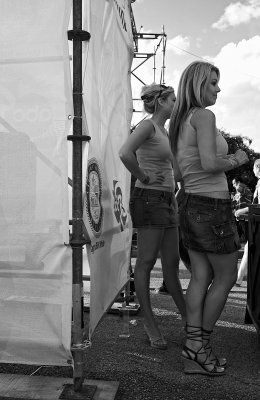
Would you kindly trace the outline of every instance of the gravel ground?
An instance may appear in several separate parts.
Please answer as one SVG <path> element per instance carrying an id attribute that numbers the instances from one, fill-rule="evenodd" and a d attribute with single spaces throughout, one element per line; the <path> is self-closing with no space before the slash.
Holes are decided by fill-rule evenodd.
<path id="1" fill-rule="evenodd" d="M 92 345 L 85 354 L 85 378 L 90 379 L 119 381 L 119 389 L 115 400 L 209 400 L 243 400 L 260 400 L 260 353 L 259 336 L 253 326 L 244 324 L 244 320 L 246 300 L 246 281 L 241 288 L 234 287 L 229 296 L 228 301 L 218 323 L 213 335 L 214 346 L 220 356 L 225 356 L 228 360 L 228 367 L 225 375 L 221 377 L 207 377 L 200 375 L 184 375 L 181 357 L 181 350 L 184 339 L 184 334 L 182 324 L 176 308 L 169 296 L 158 294 L 156 290 L 162 282 L 162 276 L 160 260 L 158 260 L 151 279 L 151 297 L 153 308 L 162 331 L 168 342 L 168 349 L 164 351 L 151 348 L 148 342 L 143 329 L 141 311 L 136 315 L 130 315 L 129 338 L 123 339 L 119 336 L 123 329 L 122 319 L 116 314 L 108 313 L 101 322 L 95 332 Z M 43 367 L 38 370 L 36 366 L 7 365 L 0 363 L 0 372 L 72 377 L 72 368 L 49 367 Z M 189 276 L 188 272 L 182 265 L 180 273 L 183 290 L 187 287 Z M 88 313 L 85 313 L 86 324 L 88 320 Z"/>

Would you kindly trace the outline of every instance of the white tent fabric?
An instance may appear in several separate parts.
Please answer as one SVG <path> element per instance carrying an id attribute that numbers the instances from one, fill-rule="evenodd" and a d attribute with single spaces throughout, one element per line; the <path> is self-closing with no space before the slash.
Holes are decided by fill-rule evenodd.
<path id="1" fill-rule="evenodd" d="M 127 272 L 129 265 L 132 234 L 132 228 L 128 210 L 129 205 L 130 175 L 121 162 L 118 155 L 119 148 L 129 133 L 132 113 L 132 101 L 130 81 L 130 71 L 133 55 L 133 43 L 129 4 L 129 0 L 85 1 L 84 27 L 91 35 L 91 39 L 84 49 L 84 64 L 83 96 L 87 125 L 84 130 L 92 137 L 89 146 L 85 146 L 84 163 L 85 182 L 84 213 L 84 221 L 92 244 L 87 247 L 91 278 L 90 307 L 90 338 L 101 318 L 113 301 L 122 287 L 127 281 Z"/>
<path id="2" fill-rule="evenodd" d="M 0 0 L 0 133 L 1 137 L 0 156 L 1 160 L 0 181 L 0 362 L 46 365 L 65 365 L 72 359 L 70 350 L 71 340 L 72 275 L 71 249 L 68 245 L 69 239 L 67 142 L 71 121 L 68 116 L 73 114 L 67 33 L 72 4 L 72 0 Z"/>

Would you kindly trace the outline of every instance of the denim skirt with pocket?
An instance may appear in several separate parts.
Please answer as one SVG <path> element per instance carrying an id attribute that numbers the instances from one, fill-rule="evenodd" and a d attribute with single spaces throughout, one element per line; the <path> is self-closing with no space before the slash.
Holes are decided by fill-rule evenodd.
<path id="1" fill-rule="evenodd" d="M 131 196 L 130 205 L 130 211 L 134 228 L 163 228 L 178 227 L 178 208 L 174 193 L 165 191 L 161 191 L 153 189 L 144 189 L 135 187 Z"/>
<path id="2" fill-rule="evenodd" d="M 231 203 L 231 199 L 221 199 L 213 198 L 192 194 L 186 194 L 179 208 L 179 219 L 182 238 L 184 246 L 189 249 L 200 252 L 205 252 L 220 254 L 227 254 L 232 253 L 241 248 L 239 238 L 236 226 L 235 218 L 232 212 Z"/>

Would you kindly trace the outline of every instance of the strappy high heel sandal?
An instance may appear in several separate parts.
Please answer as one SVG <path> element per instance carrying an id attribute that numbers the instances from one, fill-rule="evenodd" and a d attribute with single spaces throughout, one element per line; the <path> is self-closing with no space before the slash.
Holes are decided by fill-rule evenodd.
<path id="1" fill-rule="evenodd" d="M 216 356 L 213 352 L 210 342 L 210 336 L 213 331 L 214 330 L 207 330 L 203 328 L 202 327 L 202 331 L 203 345 L 206 351 L 211 362 L 217 366 L 226 368 L 227 364 L 227 362 L 226 358 L 222 358 L 216 357 Z"/>
<path id="2" fill-rule="evenodd" d="M 209 376 L 221 376 L 225 373 L 225 369 L 223 367 L 219 367 L 215 364 L 210 361 L 207 353 L 202 343 L 202 328 L 189 325 L 186 326 L 187 339 L 194 341 L 201 342 L 201 347 L 196 351 L 186 346 L 185 345 L 182 352 L 182 356 L 184 364 L 184 372 L 187 374 L 201 374 Z"/>
<path id="3" fill-rule="evenodd" d="M 153 336 L 149 330 L 149 329 L 144 323 L 144 329 L 147 335 L 151 347 L 156 348 L 162 350 L 166 350 L 167 348 L 167 343 L 166 341 L 161 334 L 158 336 Z"/>

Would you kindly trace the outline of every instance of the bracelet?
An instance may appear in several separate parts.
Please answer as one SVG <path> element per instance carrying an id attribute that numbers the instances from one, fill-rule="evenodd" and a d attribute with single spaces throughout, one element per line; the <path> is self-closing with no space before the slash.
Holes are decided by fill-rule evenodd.
<path id="1" fill-rule="evenodd" d="M 147 175 L 145 175 L 145 178 L 140 182 L 147 185 L 147 183 L 148 185 L 150 181 L 150 177 Z"/>

